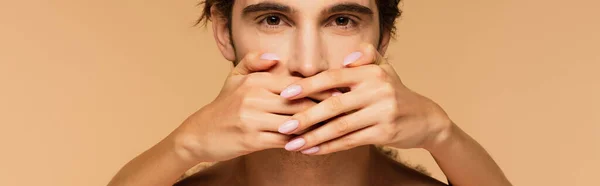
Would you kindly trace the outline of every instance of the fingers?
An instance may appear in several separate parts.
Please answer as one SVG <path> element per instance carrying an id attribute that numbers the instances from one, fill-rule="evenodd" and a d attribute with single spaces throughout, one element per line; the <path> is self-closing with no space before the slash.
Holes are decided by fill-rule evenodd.
<path id="1" fill-rule="evenodd" d="M 277 64 L 280 59 L 277 55 L 270 53 L 258 54 L 260 53 L 249 53 L 243 58 L 237 66 L 235 66 L 231 73 L 231 75 L 247 75 L 253 72 L 257 72 L 266 70 L 272 67 L 276 64 Z"/>
<path id="2" fill-rule="evenodd" d="M 385 57 L 383 57 L 373 45 L 369 44 L 361 44 L 361 48 L 360 50 L 349 55 L 345 58 L 344 66 L 350 68 L 356 67 L 373 64 L 378 66 L 388 74 L 396 76 L 398 78 L 395 70 Z"/>
<path id="3" fill-rule="evenodd" d="M 287 115 L 292 115 L 304 111 L 317 104 L 313 101 L 309 99 L 288 100 L 265 90 L 262 96 L 255 96 L 251 98 L 247 98 L 248 105 L 251 105 L 257 109 L 269 113 Z"/>
<path id="4" fill-rule="evenodd" d="M 282 76 L 276 75 L 266 72 L 256 72 L 248 75 L 245 80 L 244 84 L 249 87 L 256 88 L 258 87 L 263 88 L 273 93 L 278 94 L 282 92 L 288 85 L 294 82 L 301 80 L 302 79 L 298 77 L 286 76 Z"/>
<path id="5" fill-rule="evenodd" d="M 342 92 L 336 89 L 331 89 L 321 92 L 317 92 L 310 95 L 308 97 L 318 101 L 323 101 L 333 96 L 341 95 L 342 93 Z"/>
<path id="6" fill-rule="evenodd" d="M 361 44 L 360 50 L 356 52 L 352 53 L 346 57 L 344 62 L 344 66 L 350 68 L 362 66 L 366 65 L 370 65 L 370 64 L 379 66 L 380 68 L 384 70 L 387 74 L 396 76 L 398 78 L 396 73 L 393 67 L 386 58 L 382 56 L 374 46 L 370 44 Z"/>
<path id="7" fill-rule="evenodd" d="M 270 73 L 264 72 L 257 72 L 249 74 L 244 83 L 248 86 L 253 87 L 261 87 L 267 90 L 272 93 L 279 94 L 289 85 L 293 83 L 301 80 L 302 78 L 290 76 L 280 76 L 274 75 Z M 327 90 L 320 92 L 316 92 L 309 95 L 307 97 L 311 98 L 318 101 L 322 101 L 332 96 L 341 94 L 340 90 L 334 89 Z"/>
<path id="8" fill-rule="evenodd" d="M 290 150 L 296 150 L 301 151 L 340 137 L 348 134 L 355 131 L 368 127 L 377 123 L 377 113 L 372 109 L 366 108 L 353 113 L 337 118 L 327 123 L 322 126 L 311 131 L 298 137 L 304 139 L 305 145 L 298 149 L 287 149 Z"/>
<path id="9" fill-rule="evenodd" d="M 285 135 L 273 132 L 260 132 L 257 137 L 257 139 L 248 143 L 255 143 L 259 148 L 261 150 L 273 148 L 281 148 L 285 146 L 285 144 L 292 138 L 288 135 Z"/>
<path id="10" fill-rule="evenodd" d="M 360 50 L 356 52 L 352 53 L 345 58 L 344 62 L 344 66 L 349 67 L 356 67 L 371 64 L 380 65 L 386 63 L 387 63 L 387 61 L 377 50 L 373 45 L 369 44 L 361 44 Z"/>
<path id="11" fill-rule="evenodd" d="M 326 120 L 347 112 L 359 109 L 365 106 L 370 100 L 372 96 L 366 95 L 351 91 L 347 93 L 337 96 L 331 97 L 312 107 L 305 111 L 295 114 L 292 118 L 281 125 L 278 130 L 281 133 L 285 134 L 289 134 L 293 133 L 297 131 L 301 131 L 313 125 Z"/>
<path id="12" fill-rule="evenodd" d="M 242 129 L 248 132 L 257 131 L 262 131 L 277 132 L 279 125 L 289 119 L 289 116 L 279 115 L 278 114 L 266 113 L 259 111 L 248 111 L 241 114 L 241 119 L 244 123 L 245 126 L 241 126 Z"/>
<path id="13" fill-rule="evenodd" d="M 354 148 L 365 145 L 374 144 L 378 144 L 377 138 L 380 128 L 375 126 L 371 126 L 364 129 L 353 132 L 344 136 L 307 149 L 301 151 L 303 154 L 318 155 L 328 154 L 331 153 L 348 150 Z"/>
<path id="14" fill-rule="evenodd" d="M 296 99 L 306 97 L 306 96 L 332 89 L 340 88 L 345 87 L 351 87 L 361 82 L 364 79 L 360 76 L 361 72 L 361 69 L 355 68 L 353 69 L 338 69 L 328 70 L 311 77 L 302 79 L 289 86 L 280 93 L 280 97 L 281 96 L 288 99 Z"/>

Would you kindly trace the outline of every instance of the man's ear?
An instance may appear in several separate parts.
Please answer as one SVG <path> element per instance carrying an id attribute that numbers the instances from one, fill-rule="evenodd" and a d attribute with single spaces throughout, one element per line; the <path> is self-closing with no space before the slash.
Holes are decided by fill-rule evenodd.
<path id="1" fill-rule="evenodd" d="M 385 31 L 385 29 L 381 35 L 380 42 L 378 48 L 378 52 L 383 56 L 385 56 L 385 52 L 387 51 L 388 46 L 390 42 L 391 36 L 391 31 Z"/>
<path id="2" fill-rule="evenodd" d="M 213 33 L 219 49 L 223 56 L 229 61 L 235 61 L 235 51 L 232 43 L 229 25 L 229 20 L 228 16 L 224 14 L 217 10 L 216 6 L 211 6 L 211 13 Z"/>

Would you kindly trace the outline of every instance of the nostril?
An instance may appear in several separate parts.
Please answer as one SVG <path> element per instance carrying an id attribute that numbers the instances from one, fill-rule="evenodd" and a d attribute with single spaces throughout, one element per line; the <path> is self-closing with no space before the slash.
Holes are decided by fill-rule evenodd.
<path id="1" fill-rule="evenodd" d="M 314 60 L 310 61 L 298 61 L 294 63 L 290 63 L 289 70 L 291 75 L 298 77 L 304 78 L 313 76 L 323 71 L 328 69 L 328 65 L 325 61 L 321 61 Z"/>
<path id="2" fill-rule="evenodd" d="M 295 77 L 305 78 L 304 75 L 303 75 L 299 72 L 292 72 L 292 74 L 291 75 Z"/>

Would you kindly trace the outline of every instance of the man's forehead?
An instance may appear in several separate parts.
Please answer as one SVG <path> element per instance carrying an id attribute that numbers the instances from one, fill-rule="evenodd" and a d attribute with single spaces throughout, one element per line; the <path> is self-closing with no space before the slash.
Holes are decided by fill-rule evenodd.
<path id="1" fill-rule="evenodd" d="M 370 7 L 374 8 L 376 5 L 375 0 L 236 0 L 235 4 L 242 8 L 252 5 L 263 3 L 275 3 L 285 5 L 290 7 L 295 10 L 300 11 L 305 9 L 318 10 L 324 9 L 333 5 L 343 3 L 353 3 L 361 5 L 366 7 Z"/>

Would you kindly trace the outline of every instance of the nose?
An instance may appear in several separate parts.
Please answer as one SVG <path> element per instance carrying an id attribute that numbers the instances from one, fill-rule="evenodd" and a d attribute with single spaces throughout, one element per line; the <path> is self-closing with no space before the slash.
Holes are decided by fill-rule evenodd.
<path id="1" fill-rule="evenodd" d="M 292 75 L 303 77 L 309 77 L 328 69 L 328 64 L 326 56 L 326 52 L 323 46 L 325 46 L 322 40 L 317 27 L 310 25 L 304 25 L 298 29 L 293 42 L 292 47 L 291 57 L 288 63 L 288 67 L 289 71 Z"/>

